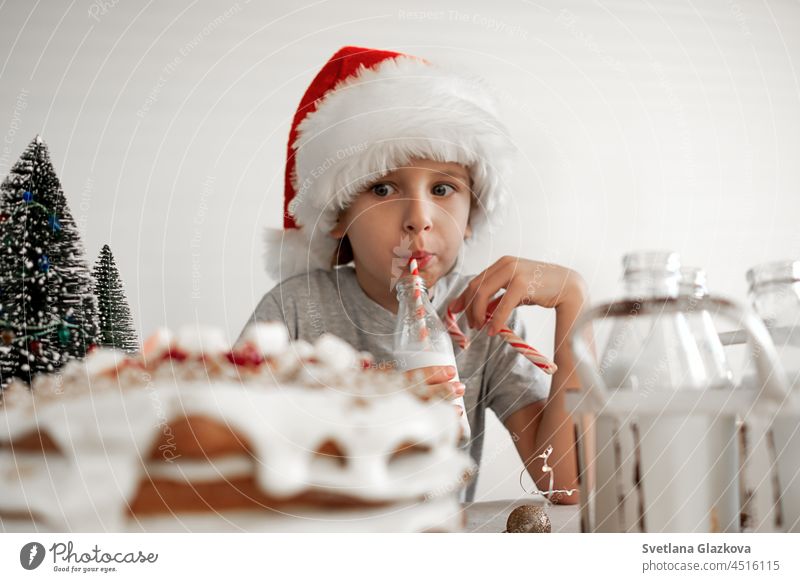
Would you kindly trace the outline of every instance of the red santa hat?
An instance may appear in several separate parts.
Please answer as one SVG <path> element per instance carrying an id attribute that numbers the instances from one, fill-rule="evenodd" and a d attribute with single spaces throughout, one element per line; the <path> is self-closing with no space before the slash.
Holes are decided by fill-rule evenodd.
<path id="1" fill-rule="evenodd" d="M 395 52 L 348 46 L 336 52 L 321 69 L 305 92 L 293 120 L 288 141 L 285 176 L 284 229 L 267 229 L 267 271 L 276 282 L 318 268 L 329 269 L 339 241 L 330 234 L 340 213 L 364 187 L 414 158 L 460 163 L 469 168 L 474 196 L 478 202 L 471 209 L 472 243 L 493 228 L 507 199 L 508 174 L 514 149 L 503 125 L 498 119 L 494 100 L 485 82 L 478 77 L 456 73 L 417 57 Z"/>

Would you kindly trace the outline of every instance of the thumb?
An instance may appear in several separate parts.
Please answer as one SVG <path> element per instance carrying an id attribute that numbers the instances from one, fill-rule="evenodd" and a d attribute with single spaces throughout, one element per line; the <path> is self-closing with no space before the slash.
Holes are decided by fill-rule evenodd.
<path id="1" fill-rule="evenodd" d="M 458 313 L 464 310 L 464 298 L 463 294 L 458 297 L 452 302 L 450 303 L 449 308 L 453 313 Z"/>

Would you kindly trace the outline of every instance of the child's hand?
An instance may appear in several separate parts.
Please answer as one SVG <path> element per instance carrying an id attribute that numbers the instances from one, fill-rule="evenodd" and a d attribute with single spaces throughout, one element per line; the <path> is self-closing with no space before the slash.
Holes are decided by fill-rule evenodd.
<path id="1" fill-rule="evenodd" d="M 415 387 L 424 386 L 423 392 L 430 396 L 436 396 L 450 399 L 454 399 L 464 395 L 465 386 L 462 382 L 452 381 L 456 374 L 456 369 L 452 366 L 432 366 L 403 372 L 407 377 L 415 382 Z"/>
<path id="2" fill-rule="evenodd" d="M 574 301 L 583 302 L 587 296 L 586 284 L 583 279 L 577 272 L 563 266 L 515 257 L 505 256 L 474 278 L 463 292 L 449 306 L 453 314 L 466 310 L 470 328 L 479 329 L 489 322 L 488 335 L 495 335 L 506 323 L 513 309 L 520 305 L 537 305 L 549 308 L 557 308 L 565 302 Z M 492 297 L 501 289 L 507 290 L 502 296 L 493 300 Z"/>

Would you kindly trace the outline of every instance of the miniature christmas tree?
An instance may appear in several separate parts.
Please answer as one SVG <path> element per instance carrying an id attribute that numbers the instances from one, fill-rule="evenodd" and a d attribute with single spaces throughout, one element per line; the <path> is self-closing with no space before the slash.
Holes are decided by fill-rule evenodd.
<path id="1" fill-rule="evenodd" d="M 14 376 L 29 382 L 35 374 L 54 372 L 70 359 L 82 358 L 95 342 L 98 331 L 96 301 L 94 297 L 91 275 L 85 261 L 81 241 L 44 143 L 38 135 L 29 145 L 0 187 L 0 340 L 0 380 L 4 385 Z"/>
<path id="2" fill-rule="evenodd" d="M 93 272 L 95 283 L 95 294 L 98 299 L 100 331 L 98 342 L 101 345 L 115 348 L 129 352 L 134 352 L 138 350 L 138 339 L 133 324 L 129 306 L 124 292 L 122 282 L 111 251 L 108 245 L 104 245 L 95 264 Z"/>

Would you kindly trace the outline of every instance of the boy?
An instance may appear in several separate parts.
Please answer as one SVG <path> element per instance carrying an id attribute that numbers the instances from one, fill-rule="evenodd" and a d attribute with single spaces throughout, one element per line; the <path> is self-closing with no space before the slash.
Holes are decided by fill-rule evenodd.
<path id="1" fill-rule="evenodd" d="M 433 305 L 442 316 L 448 307 L 461 314 L 459 323 L 471 338 L 469 352 L 455 354 L 462 384 L 450 383 L 455 371 L 442 368 L 428 370 L 428 384 L 445 384 L 455 396 L 463 393 L 472 432 L 470 455 L 480 464 L 486 406 L 493 410 L 509 431 L 523 461 L 540 490 L 550 489 L 549 475 L 542 472 L 541 454 L 551 445 L 554 451 L 547 462 L 554 470 L 553 490 L 576 489 L 577 479 L 573 422 L 564 409 L 564 391 L 579 387 L 567 336 L 589 297 L 581 275 L 562 266 L 506 256 L 475 277 L 459 272 L 466 248 L 495 223 L 507 197 L 504 181 L 514 149 L 498 119 L 489 93 L 478 79 L 462 77 L 405 54 L 345 46 L 328 61 L 305 93 L 291 127 L 287 154 L 283 231 L 267 232 L 267 265 L 272 278 L 282 282 L 264 296 L 249 321 L 284 321 L 293 337 L 312 341 L 324 332 L 331 332 L 389 365 L 397 304 L 394 285 L 409 256 L 416 257 Z M 513 308 L 533 304 L 556 309 L 555 360 L 558 370 L 549 382 L 547 376 L 507 345 L 495 331 L 506 325 L 524 338 L 524 328 Z M 555 502 L 577 503 L 577 493 L 552 497 Z M 473 500 L 477 479 L 467 488 L 466 501 Z M 487 311 L 495 313 L 487 324 Z"/>

